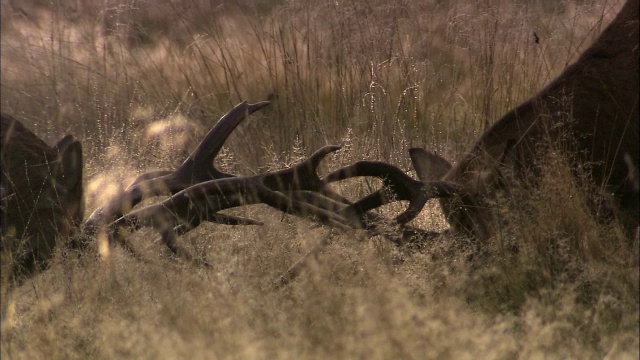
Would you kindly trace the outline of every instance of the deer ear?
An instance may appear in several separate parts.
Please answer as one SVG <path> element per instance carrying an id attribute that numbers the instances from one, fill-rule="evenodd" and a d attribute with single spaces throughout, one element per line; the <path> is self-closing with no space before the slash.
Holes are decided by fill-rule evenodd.
<path id="1" fill-rule="evenodd" d="M 517 162 L 517 154 L 514 150 L 516 141 L 510 138 L 504 145 L 504 148 L 500 157 L 496 159 L 488 157 L 488 163 L 485 169 L 481 171 L 469 171 L 467 175 L 470 180 L 469 183 L 472 192 L 476 194 L 485 192 L 488 189 L 498 184 L 503 184 L 503 177 L 505 173 L 501 170 L 506 169 L 515 170 L 520 166 Z"/>
<path id="2" fill-rule="evenodd" d="M 71 135 L 67 135 L 54 146 L 54 149 L 58 151 L 58 155 L 60 160 L 60 171 L 57 176 L 57 181 L 66 191 L 66 202 L 69 212 L 75 221 L 80 224 L 82 220 L 84 209 L 82 176 L 83 178 L 83 155 L 81 143 Z"/>
<path id="3" fill-rule="evenodd" d="M 58 152 L 61 163 L 61 169 L 63 177 L 62 180 L 66 187 L 71 187 L 76 186 L 77 184 L 82 182 L 83 158 L 82 145 L 71 135 L 67 135 L 56 144 L 54 148 Z"/>
<path id="4" fill-rule="evenodd" d="M 624 160 L 627 167 L 627 173 L 628 171 L 627 180 L 627 185 L 630 190 L 637 195 L 640 191 L 640 178 L 639 174 L 637 161 L 634 161 L 632 157 L 629 153 L 624 153 Z"/>
<path id="5" fill-rule="evenodd" d="M 410 156 L 413 166 L 416 171 L 418 177 L 422 182 L 427 183 L 434 181 L 441 180 L 444 176 L 451 169 L 452 165 L 447 160 L 436 154 L 421 148 L 411 148 L 409 151 Z"/>

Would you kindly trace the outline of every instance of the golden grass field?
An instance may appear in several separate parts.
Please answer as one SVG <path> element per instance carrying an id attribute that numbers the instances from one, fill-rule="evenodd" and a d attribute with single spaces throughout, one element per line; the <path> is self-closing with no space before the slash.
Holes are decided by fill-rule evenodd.
<path id="1" fill-rule="evenodd" d="M 325 171 L 362 159 L 382 160 L 410 170 L 407 148 L 420 145 L 453 160 L 465 151 L 487 126 L 552 80 L 591 43 L 622 6 L 622 0 L 452 1 L 347 1 L 183 0 L 137 1 L 133 0 L 1 1 L 1 107 L 51 144 L 68 132 L 84 143 L 87 215 L 143 172 L 176 167 L 220 116 L 242 100 L 256 102 L 271 97 L 273 104 L 241 125 L 227 142 L 218 164 L 227 171 L 244 175 L 284 168 L 328 144 L 343 144 L 343 150 L 325 160 Z M 595 219 L 588 205 L 593 185 L 571 178 L 572 161 L 550 156 L 537 189 L 504 208 L 505 228 L 484 244 L 444 234 L 416 246 L 399 248 L 379 237 L 369 238 L 362 232 L 341 232 L 258 205 L 235 209 L 234 213 L 262 221 L 266 225 L 239 227 L 205 224 L 179 240 L 213 265 L 205 269 L 171 257 L 153 230 L 138 231 L 130 239 L 141 260 L 115 246 L 98 258 L 97 244 L 88 252 L 58 252 L 50 269 L 11 289 L 3 275 L 1 359 L 285 359 L 314 358 L 357 359 L 639 359 L 640 311 L 638 247 L 616 222 Z M 318 242 L 330 242 L 291 284 L 276 290 L 271 284 Z M 426 230 L 441 231 L 448 228 L 434 202 L 412 224 Z M 341 190 L 360 195 L 372 184 L 352 181 Z M 392 217 L 399 207 L 388 206 L 381 212 Z"/>

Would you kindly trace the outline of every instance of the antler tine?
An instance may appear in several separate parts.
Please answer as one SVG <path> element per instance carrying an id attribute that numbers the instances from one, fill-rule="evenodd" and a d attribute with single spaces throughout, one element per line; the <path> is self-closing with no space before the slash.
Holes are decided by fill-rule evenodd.
<path id="1" fill-rule="evenodd" d="M 115 221 L 112 225 L 118 227 L 123 225 L 131 226 L 135 229 L 145 226 L 151 226 L 155 228 L 173 227 L 183 224 L 197 224 L 196 218 L 201 220 L 214 219 L 217 211 L 247 204 L 257 197 L 255 193 L 261 190 L 250 184 L 255 181 L 251 178 L 226 178 L 224 179 L 212 180 L 195 185 L 181 191 L 162 202 L 131 212 Z"/>
<path id="2" fill-rule="evenodd" d="M 154 171 L 148 172 L 137 177 L 127 188 L 127 190 L 141 183 L 152 180 L 158 178 L 167 176 L 173 173 L 173 171 L 171 170 L 157 170 L 159 171 Z"/>
<path id="3" fill-rule="evenodd" d="M 229 215 L 215 213 L 211 214 L 207 212 L 203 218 L 201 212 L 199 212 L 199 216 L 192 216 L 189 220 L 188 218 L 189 223 L 181 224 L 172 229 L 168 226 L 157 227 L 160 233 L 163 242 L 172 252 L 172 253 L 189 261 L 193 261 L 194 259 L 192 255 L 178 243 L 176 237 L 185 234 L 200 225 L 201 221 L 207 221 L 229 225 L 263 225 L 263 223 L 261 222 L 246 218 Z M 206 266 L 210 266 L 206 261 L 201 263 Z"/>
<path id="4" fill-rule="evenodd" d="M 386 190 L 380 190 L 373 193 L 345 208 L 342 212 L 351 212 L 361 218 L 368 211 L 397 200 L 408 200 L 410 203 L 406 211 L 395 218 L 397 223 L 403 225 L 407 223 L 417 216 L 428 199 L 423 190 L 423 184 L 411 178 L 398 168 L 392 165 L 383 162 L 375 161 L 360 161 L 350 166 L 339 169 L 326 176 L 323 180 L 328 183 L 359 176 L 370 176 L 380 178 L 386 188 L 395 195 L 390 197 Z"/>
<path id="5" fill-rule="evenodd" d="M 190 258 L 189 254 L 179 247 L 175 241 L 175 235 L 185 233 L 199 225 L 202 221 L 234 223 L 239 224 L 263 224 L 252 220 L 239 217 L 217 214 L 217 211 L 239 206 L 259 203 L 263 203 L 287 213 L 305 216 L 311 215 L 317 217 L 320 221 L 342 229 L 350 229 L 347 220 L 336 213 L 322 209 L 298 200 L 291 199 L 280 193 L 269 189 L 261 184 L 257 178 L 230 178 L 211 181 L 199 184 L 180 192 L 161 203 L 149 206 L 132 212 L 120 218 L 110 225 L 109 238 L 111 242 L 116 241 L 120 242 L 123 235 L 120 228 L 128 228 L 130 232 L 134 231 L 146 226 L 153 227 L 159 231 L 165 244 L 173 253 Z"/>
<path id="6" fill-rule="evenodd" d="M 316 217 L 320 222 L 332 225 L 334 227 L 346 230 L 352 229 L 352 227 L 347 219 L 341 215 L 334 212 L 297 199 L 293 199 L 279 192 L 268 189 L 261 202 L 286 213 L 305 217 L 310 215 Z"/>
<path id="7" fill-rule="evenodd" d="M 293 208 L 284 209 L 277 206 L 272 206 L 288 213 L 296 213 L 301 210 L 324 218 L 338 216 L 339 218 L 330 220 L 354 228 L 365 228 L 364 215 L 353 216 L 353 212 L 337 210 L 353 203 L 325 186 L 328 184 L 317 175 L 317 168 L 320 163 L 327 155 L 340 149 L 342 146 L 328 145 L 318 150 L 307 159 L 291 168 L 263 175 L 261 181 L 265 186 L 272 190 L 288 194 L 290 204 Z M 305 208 L 297 209 L 296 206 Z"/>
<path id="8" fill-rule="evenodd" d="M 417 191 L 409 198 L 400 197 L 390 193 L 389 189 L 385 188 L 368 195 L 365 197 L 339 211 L 338 213 L 349 218 L 359 218 L 364 220 L 365 215 L 368 211 L 390 203 L 394 201 L 403 200 L 409 200 L 409 204 L 406 210 L 399 215 L 394 220 L 399 225 L 405 225 L 416 217 L 421 211 L 428 199 L 426 195 L 421 191 Z"/>
<path id="9" fill-rule="evenodd" d="M 459 184 L 443 181 L 435 181 L 425 184 L 410 177 L 401 170 L 393 165 L 377 161 L 361 161 L 349 166 L 335 171 L 322 180 L 328 183 L 359 176 L 370 176 L 382 179 L 385 187 L 395 195 L 390 197 L 385 189 L 380 190 L 373 193 L 345 208 L 340 213 L 348 217 L 345 213 L 351 213 L 361 217 L 368 211 L 397 200 L 406 200 L 410 202 L 407 209 L 395 218 L 396 223 L 403 225 L 414 219 L 420 213 L 427 200 L 438 197 L 450 197 L 461 192 Z"/>
<path id="10" fill-rule="evenodd" d="M 179 250 L 176 246 L 174 232 L 185 233 L 196 227 L 203 221 L 214 221 L 218 219 L 216 212 L 219 208 L 219 204 L 225 200 L 228 208 L 242 204 L 239 196 L 224 196 L 223 190 L 230 190 L 233 185 L 239 189 L 247 179 L 238 179 L 230 178 L 228 179 L 214 180 L 191 187 L 179 192 L 173 196 L 160 203 L 148 206 L 131 212 L 119 218 L 108 226 L 108 237 L 111 243 L 122 241 L 124 235 L 121 229 L 128 229 L 129 233 L 147 226 L 155 228 L 161 233 L 163 241 L 176 255 Z M 234 180 L 231 184 L 228 180 Z"/>
<path id="11" fill-rule="evenodd" d="M 406 210 L 395 218 L 396 223 L 400 225 L 405 225 L 414 219 L 422 210 L 427 201 L 434 198 L 451 197 L 461 193 L 461 187 L 457 184 L 445 181 L 435 181 L 428 184 L 419 183 L 419 187 L 411 190 L 409 198 L 402 196 L 407 194 L 395 192 L 396 196 L 390 196 L 385 188 L 375 192 L 345 208 L 339 213 L 349 218 L 353 216 L 358 216 L 362 218 L 368 211 L 397 200 L 409 200 L 409 204 Z"/>
<path id="12" fill-rule="evenodd" d="M 199 182 L 214 179 L 233 177 L 233 175 L 225 173 L 219 170 L 214 166 L 213 162 L 226 140 L 235 129 L 248 115 L 261 109 L 269 105 L 270 101 L 265 101 L 249 105 L 246 101 L 239 104 L 223 116 L 204 138 L 196 149 L 175 172 L 175 177 L 184 181 Z"/>
<path id="13" fill-rule="evenodd" d="M 170 194 L 174 194 L 194 184 L 213 179 L 233 177 L 233 175 L 222 172 L 215 168 L 213 161 L 231 132 L 245 119 L 247 115 L 259 110 L 270 104 L 269 100 L 252 104 L 243 101 L 223 116 L 204 138 L 196 149 L 179 168 L 174 171 L 156 171 L 142 175 L 122 194 L 104 206 L 94 211 L 83 226 L 83 233 L 88 234 L 95 233 L 99 227 L 113 219 L 121 216 L 147 196 Z"/>
<path id="14" fill-rule="evenodd" d="M 337 194 L 327 189 L 323 189 L 320 191 L 297 191 L 289 192 L 287 195 L 291 198 L 334 213 L 338 214 L 346 219 L 351 227 L 357 229 L 370 229 L 370 224 L 375 221 L 371 214 L 365 214 L 366 211 L 359 211 L 352 209 L 353 203 Z M 337 199 L 332 197 L 333 194 L 338 197 Z"/>
<path id="15" fill-rule="evenodd" d="M 225 173 L 215 168 L 213 162 L 226 140 L 236 127 L 249 115 L 269 105 L 269 101 L 260 102 L 253 104 L 248 104 L 246 101 L 239 104 L 223 116 L 202 140 L 198 146 L 179 168 L 174 171 L 161 170 L 149 172 L 138 177 L 131 186 L 151 180 L 161 178 L 165 181 L 174 181 L 181 182 L 177 179 L 181 179 L 186 183 L 196 183 L 199 181 L 203 181 L 220 178 L 233 177 L 233 175 Z"/>
<path id="16" fill-rule="evenodd" d="M 262 175 L 262 183 L 271 190 L 280 191 L 308 190 L 317 191 L 321 190 L 325 185 L 317 174 L 317 168 L 320 163 L 327 155 L 342 148 L 336 145 L 328 145 L 318 150 L 307 159 L 290 168 Z"/>

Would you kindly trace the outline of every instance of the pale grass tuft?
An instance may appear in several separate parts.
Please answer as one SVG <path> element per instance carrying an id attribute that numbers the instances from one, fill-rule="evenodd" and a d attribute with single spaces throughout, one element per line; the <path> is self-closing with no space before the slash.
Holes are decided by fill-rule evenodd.
<path id="1" fill-rule="evenodd" d="M 106 261 L 110 261 L 109 260 L 111 254 L 110 243 L 108 237 L 105 233 L 100 233 L 97 237 L 96 241 L 98 245 L 98 254 L 102 260 Z"/>
<path id="2" fill-rule="evenodd" d="M 92 177 L 87 180 L 87 184 L 85 188 L 85 200 L 88 208 L 93 209 L 101 205 L 106 204 L 123 191 L 135 178 L 135 173 L 131 170 L 120 169 L 109 173 L 104 173 Z"/>

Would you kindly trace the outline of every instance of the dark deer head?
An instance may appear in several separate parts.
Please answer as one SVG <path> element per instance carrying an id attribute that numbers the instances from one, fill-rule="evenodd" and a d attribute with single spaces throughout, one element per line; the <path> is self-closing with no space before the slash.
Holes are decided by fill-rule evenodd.
<path id="1" fill-rule="evenodd" d="M 71 136 L 66 136 L 52 148 L 19 122 L 9 116 L 3 114 L 1 120 L 2 210 L 2 244 L 3 266 L 11 264 L 9 271 L 13 278 L 31 274 L 38 269 L 47 268 L 53 250 L 59 240 L 66 239 L 81 222 L 83 217 L 82 158 L 82 149 L 80 143 Z"/>

